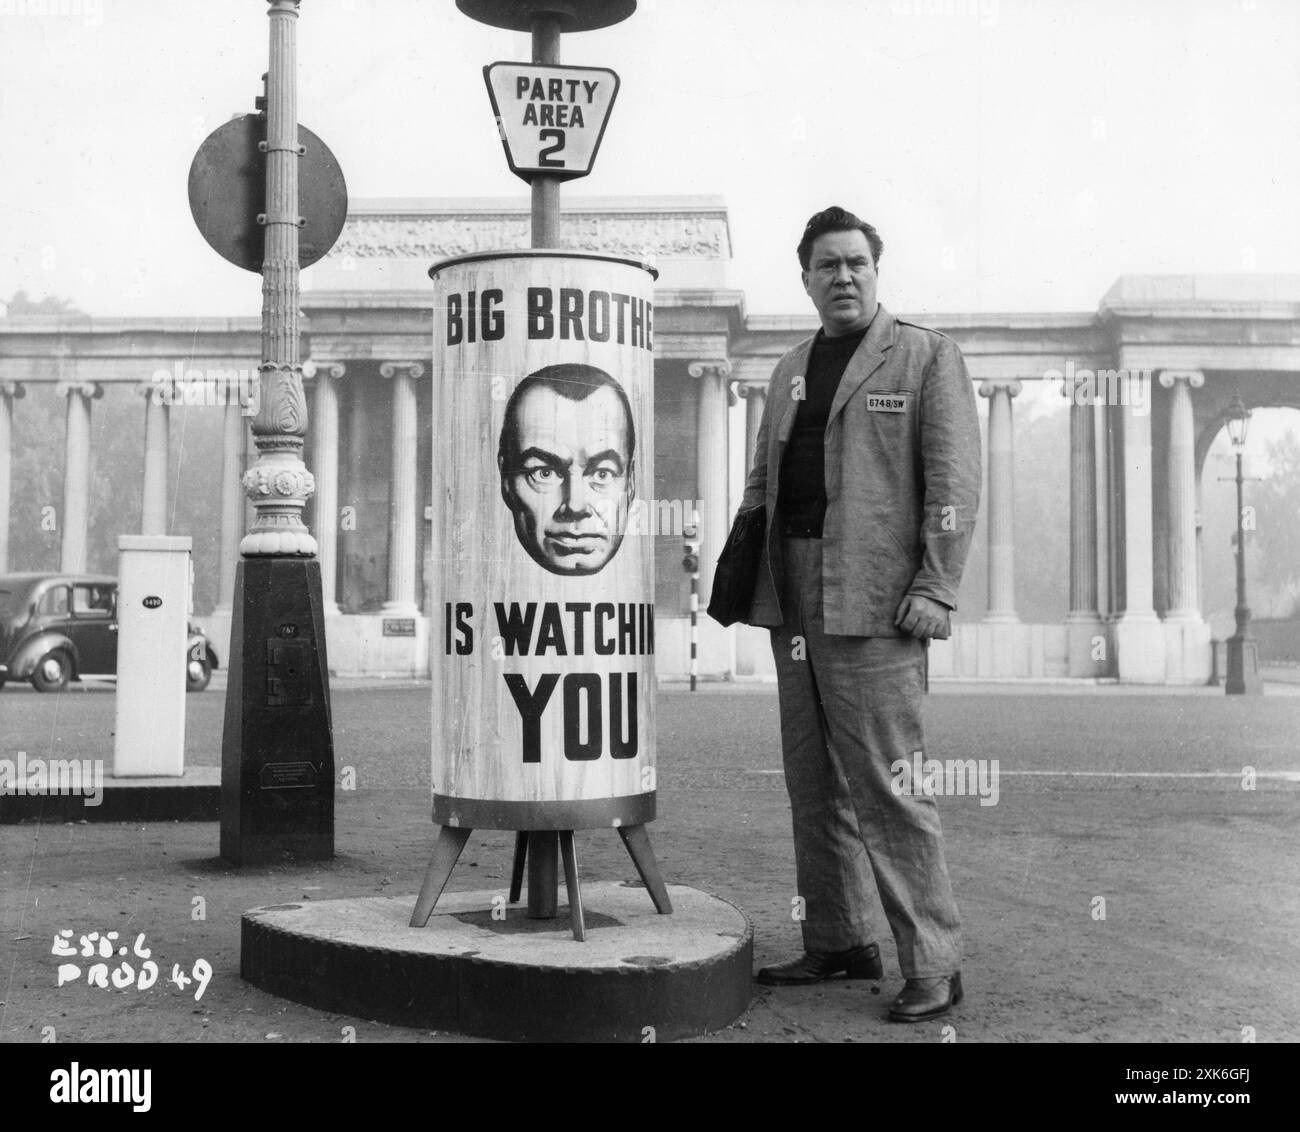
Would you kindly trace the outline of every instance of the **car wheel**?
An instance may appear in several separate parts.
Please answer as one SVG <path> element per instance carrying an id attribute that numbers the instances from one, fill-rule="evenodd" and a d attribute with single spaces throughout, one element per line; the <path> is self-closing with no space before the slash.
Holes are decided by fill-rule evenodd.
<path id="1" fill-rule="evenodd" d="M 31 676 L 31 683 L 38 692 L 57 692 L 67 687 L 71 673 L 71 664 L 67 653 L 60 650 L 55 650 L 46 654 L 37 664 Z"/>
<path id="2" fill-rule="evenodd" d="M 212 670 L 210 663 L 206 658 L 190 658 L 187 663 L 187 692 L 197 692 L 205 690 L 210 681 Z"/>

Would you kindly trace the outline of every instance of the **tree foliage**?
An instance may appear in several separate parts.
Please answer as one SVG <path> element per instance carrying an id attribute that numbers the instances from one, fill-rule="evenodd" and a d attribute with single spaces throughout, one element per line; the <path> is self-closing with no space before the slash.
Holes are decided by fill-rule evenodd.
<path id="1" fill-rule="evenodd" d="M 1262 482 L 1255 485 L 1256 529 L 1259 563 L 1257 568 L 1261 581 L 1271 589 L 1288 590 L 1300 582 L 1300 439 L 1292 432 L 1269 443 L 1267 459 L 1268 475 Z"/>
<path id="2" fill-rule="evenodd" d="M 32 300 L 24 289 L 19 289 L 4 304 L 9 316 L 38 315 L 84 314 L 84 312 L 74 306 L 70 300 L 52 296 L 45 296 L 38 300 Z"/>

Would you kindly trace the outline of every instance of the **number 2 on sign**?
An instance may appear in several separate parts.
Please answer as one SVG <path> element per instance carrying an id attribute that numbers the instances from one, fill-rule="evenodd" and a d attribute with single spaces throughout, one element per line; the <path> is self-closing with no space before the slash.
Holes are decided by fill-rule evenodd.
<path id="1" fill-rule="evenodd" d="M 564 168 L 565 162 L 561 159 L 554 159 L 551 155 L 560 153 L 564 149 L 565 143 L 565 132 L 560 129 L 551 128 L 539 130 L 539 139 L 543 142 L 548 142 L 552 143 L 539 151 L 538 166 L 547 167 Z"/>

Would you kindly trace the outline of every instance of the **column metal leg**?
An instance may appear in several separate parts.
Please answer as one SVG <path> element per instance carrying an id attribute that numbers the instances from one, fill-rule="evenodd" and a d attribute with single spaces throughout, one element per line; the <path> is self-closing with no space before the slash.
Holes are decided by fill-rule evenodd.
<path id="1" fill-rule="evenodd" d="M 585 924 L 573 831 L 560 831 L 559 836 L 559 846 L 564 869 L 574 940 L 581 942 L 585 941 Z"/>
<path id="2" fill-rule="evenodd" d="M 518 831 L 516 838 L 508 903 L 513 904 L 519 901 L 521 896 L 526 863 L 529 834 L 525 831 Z"/>
<path id="3" fill-rule="evenodd" d="M 660 914 L 672 914 L 672 906 L 651 845 L 646 828 L 644 824 L 618 828 L 618 832 L 632 859 L 640 877 L 649 892 L 656 909 Z"/>
<path id="4" fill-rule="evenodd" d="M 425 927 L 434 907 L 472 831 L 467 828 L 444 826 L 440 828 L 438 840 L 410 921 L 411 927 Z"/>

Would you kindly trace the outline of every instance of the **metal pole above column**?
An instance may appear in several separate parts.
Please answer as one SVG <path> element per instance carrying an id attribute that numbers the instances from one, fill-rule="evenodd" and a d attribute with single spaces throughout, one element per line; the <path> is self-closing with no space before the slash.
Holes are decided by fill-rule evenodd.
<path id="1" fill-rule="evenodd" d="M 527 862 L 527 915 L 533 919 L 548 919 L 558 915 L 558 885 L 559 841 L 556 832 L 534 831 L 529 834 Z M 531 247 L 536 248 L 556 248 L 560 246 L 560 180 L 552 175 L 534 174 L 530 183 L 531 199 Z M 554 12 L 537 11 L 531 17 L 532 63 L 556 66 L 560 61 L 560 20 Z"/>
<path id="2" fill-rule="evenodd" d="M 560 180 L 553 176 L 538 174 L 531 180 L 531 246 L 535 248 L 555 248 L 560 246 Z M 558 65 L 560 61 L 560 20 L 554 13 L 539 13 L 532 18 L 532 61 L 537 64 Z"/>

